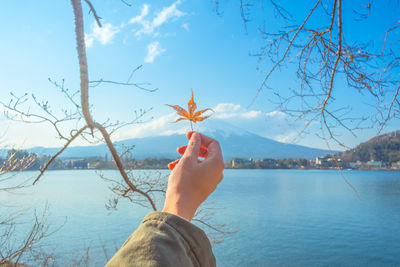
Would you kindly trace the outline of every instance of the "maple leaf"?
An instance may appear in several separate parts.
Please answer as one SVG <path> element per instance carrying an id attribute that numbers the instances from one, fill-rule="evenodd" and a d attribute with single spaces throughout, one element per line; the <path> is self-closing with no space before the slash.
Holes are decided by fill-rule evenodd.
<path id="1" fill-rule="evenodd" d="M 210 111 L 214 112 L 212 109 L 208 108 L 194 112 L 197 108 L 197 106 L 194 100 L 193 89 L 191 98 L 188 103 L 188 109 L 187 111 L 183 108 L 178 105 L 173 105 L 165 104 L 168 106 L 172 107 L 177 113 L 181 117 L 176 120 L 175 123 L 180 121 L 183 120 L 190 120 L 192 129 L 193 131 L 192 122 L 196 123 L 202 121 L 206 119 L 211 116 L 201 116 L 204 112 Z"/>

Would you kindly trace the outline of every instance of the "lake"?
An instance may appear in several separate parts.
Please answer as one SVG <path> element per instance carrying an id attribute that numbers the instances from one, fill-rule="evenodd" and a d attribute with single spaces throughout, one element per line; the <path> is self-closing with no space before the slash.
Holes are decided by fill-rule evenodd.
<path id="1" fill-rule="evenodd" d="M 214 223 L 226 223 L 236 233 L 225 236 L 224 242 L 212 246 L 219 266 L 366 266 L 400 266 L 400 172 L 370 171 L 344 171 L 344 176 L 357 188 L 360 198 L 359 200 L 337 171 L 319 170 L 224 170 L 225 178 L 213 195 L 206 202 L 207 207 L 217 207 L 213 219 Z M 149 210 L 122 200 L 117 210 L 111 213 L 105 208 L 105 204 L 112 195 L 105 182 L 93 170 L 77 170 L 75 171 L 48 171 L 42 178 L 38 185 L 12 193 L 0 192 L 0 209 L 26 207 L 26 218 L 30 218 L 33 206 L 41 209 L 48 203 L 50 212 L 48 219 L 52 229 L 61 228 L 42 242 L 43 249 L 54 253 L 57 266 L 70 266 L 74 260 L 85 254 L 86 247 L 90 247 L 90 266 L 103 266 L 107 260 L 135 229 Z M 23 172 L 17 179 L 24 179 L 34 176 L 35 172 Z M 107 177 L 119 178 L 117 171 L 103 171 Z M 23 234 L 21 226 L 15 236 Z M 168 171 L 160 171 L 167 175 Z"/>

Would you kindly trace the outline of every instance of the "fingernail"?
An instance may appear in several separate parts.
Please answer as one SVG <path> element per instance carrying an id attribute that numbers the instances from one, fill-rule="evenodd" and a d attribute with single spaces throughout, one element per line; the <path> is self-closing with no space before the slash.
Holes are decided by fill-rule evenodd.
<path id="1" fill-rule="evenodd" d="M 172 170 L 173 169 L 173 165 L 174 164 L 170 163 L 168 165 L 169 170 Z"/>

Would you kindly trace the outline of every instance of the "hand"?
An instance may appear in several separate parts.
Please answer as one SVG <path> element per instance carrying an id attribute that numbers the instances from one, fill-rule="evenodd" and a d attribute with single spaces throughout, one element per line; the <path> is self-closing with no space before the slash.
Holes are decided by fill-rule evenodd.
<path id="1" fill-rule="evenodd" d="M 179 216 L 189 221 L 192 219 L 197 209 L 216 188 L 223 178 L 224 163 L 220 146 L 216 140 L 196 132 L 188 132 L 187 135 L 189 142 L 187 146 L 178 147 L 178 153 L 183 154 L 181 158 L 169 164 L 169 167 L 172 171 L 169 177 L 165 203 L 163 211 Z M 202 157 L 205 159 L 201 161 L 197 157 Z"/>

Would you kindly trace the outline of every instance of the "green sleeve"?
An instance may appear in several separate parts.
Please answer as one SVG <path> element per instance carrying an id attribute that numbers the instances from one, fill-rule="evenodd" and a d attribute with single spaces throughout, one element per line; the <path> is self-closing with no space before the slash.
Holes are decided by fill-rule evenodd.
<path id="1" fill-rule="evenodd" d="M 203 231 L 191 223 L 177 216 L 163 212 L 152 212 L 147 214 L 140 226 L 128 239 L 119 250 L 106 265 L 107 267 L 122 266 L 216 266 L 216 261 L 212 251 L 211 245 L 207 237 Z"/>

